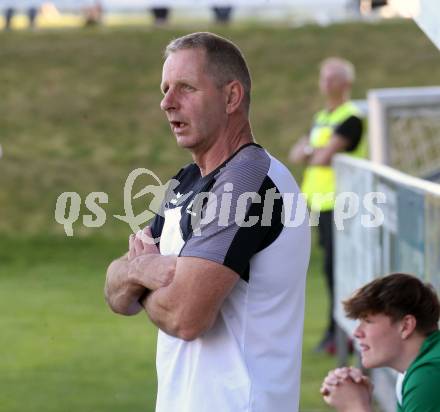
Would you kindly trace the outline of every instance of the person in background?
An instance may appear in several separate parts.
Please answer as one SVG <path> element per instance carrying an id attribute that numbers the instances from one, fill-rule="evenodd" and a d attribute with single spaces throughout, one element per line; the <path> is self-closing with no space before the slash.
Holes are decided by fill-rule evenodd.
<path id="1" fill-rule="evenodd" d="M 353 296 L 343 303 L 348 318 L 359 320 L 359 324 L 353 333 L 360 349 L 362 366 L 366 368 L 389 367 L 399 372 L 396 388 L 397 408 L 398 412 L 440 412 L 440 333 L 438 329 L 440 306 L 438 297 L 434 289 L 417 278 L 408 274 L 396 273 L 375 280 L 356 291 Z M 367 377 L 357 368 L 340 368 L 329 372 L 321 387 L 321 393 L 326 403 L 332 406 L 339 412 L 372 412 L 372 386 Z"/>
<path id="2" fill-rule="evenodd" d="M 88 6 L 83 9 L 84 19 L 84 24 L 86 27 L 90 27 L 98 25 L 102 23 L 103 13 L 104 11 L 100 1 L 96 0 L 93 4 Z"/>
<path id="3" fill-rule="evenodd" d="M 7 30 L 11 30 L 12 26 L 12 21 L 15 14 L 15 8 L 13 7 L 6 7 L 4 11 L 4 16 L 5 24 L 4 29 Z"/>
<path id="4" fill-rule="evenodd" d="M 166 24 L 169 19 L 170 10 L 168 7 L 156 5 L 152 7 L 151 6 L 150 10 L 153 16 L 153 20 L 155 24 L 159 26 L 164 25 Z"/>
<path id="5" fill-rule="evenodd" d="M 29 29 L 34 30 L 36 27 L 36 20 L 38 15 L 39 9 L 36 5 L 29 7 L 27 11 L 29 24 Z"/>
<path id="6" fill-rule="evenodd" d="M 355 68 L 349 61 L 335 57 L 322 61 L 319 79 L 320 90 L 325 100 L 325 107 L 314 116 L 313 124 L 309 134 L 298 141 L 292 148 L 289 155 L 289 160 L 295 164 L 302 164 L 306 166 L 301 189 L 307 198 L 308 205 L 312 212 L 319 214 L 319 243 L 324 252 L 324 271 L 329 297 L 329 305 L 328 322 L 324 335 L 315 350 L 319 352 L 324 351 L 330 354 L 335 354 L 335 321 L 333 316 L 334 300 L 333 261 L 334 250 L 333 241 L 333 218 L 335 183 L 334 171 L 331 166 L 332 158 L 336 153 L 343 152 L 359 157 L 366 157 L 366 143 L 363 137 L 363 124 L 359 110 L 350 100 L 352 86 L 355 79 Z"/>

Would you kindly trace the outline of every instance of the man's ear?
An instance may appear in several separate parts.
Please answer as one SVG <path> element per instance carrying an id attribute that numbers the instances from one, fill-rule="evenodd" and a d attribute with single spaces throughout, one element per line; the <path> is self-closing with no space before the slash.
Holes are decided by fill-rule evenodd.
<path id="1" fill-rule="evenodd" d="M 400 322 L 400 333 L 403 340 L 408 339 L 413 333 L 416 327 L 417 322 L 415 317 L 412 315 L 405 315 L 401 321 Z"/>
<path id="2" fill-rule="evenodd" d="M 231 114 L 236 111 L 241 104 L 243 100 L 244 96 L 244 89 L 242 84 L 238 80 L 234 80 L 230 82 L 225 86 L 226 94 L 226 113 Z"/>

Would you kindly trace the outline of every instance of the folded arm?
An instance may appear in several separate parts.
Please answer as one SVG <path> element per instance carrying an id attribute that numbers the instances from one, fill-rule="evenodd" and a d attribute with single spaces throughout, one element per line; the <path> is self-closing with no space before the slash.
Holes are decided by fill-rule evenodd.
<path id="1" fill-rule="evenodd" d="M 318 166 L 328 166 L 331 164 L 332 158 L 336 153 L 346 151 L 350 145 L 350 141 L 344 137 L 336 133 L 332 135 L 332 136 L 327 146 L 316 148 L 311 148 L 309 140 L 307 136 L 300 139 L 291 149 L 289 155 L 289 160 L 294 164 L 304 164 Z"/>
<path id="2" fill-rule="evenodd" d="M 122 257 L 112 262 L 108 267 L 104 291 L 107 303 L 114 312 L 125 315 L 133 315 L 139 313 L 142 309 L 139 300 L 151 291 L 159 288 L 165 286 L 170 283 L 174 275 L 176 264 L 176 257 L 172 256 L 161 256 L 155 244 L 147 242 L 143 242 L 138 235 L 131 235 L 129 239 L 129 252 Z M 144 230 L 147 235 L 151 234 L 148 228 Z"/>
<path id="3" fill-rule="evenodd" d="M 310 146 L 309 141 L 309 136 L 304 136 L 298 140 L 296 144 L 291 147 L 288 157 L 290 162 L 294 164 L 303 164 L 307 163 L 311 155 L 313 150 Z"/>
<path id="4" fill-rule="evenodd" d="M 176 261 L 176 257 L 170 256 L 162 256 L 159 254 L 145 254 L 131 259 L 124 256 L 112 262 L 108 268 L 105 286 L 105 296 L 108 304 L 114 312 L 128 316 L 137 314 L 143 309 L 139 301 L 142 297 L 150 292 L 166 285 L 170 282 L 174 275 Z"/>
<path id="5" fill-rule="evenodd" d="M 315 148 L 312 153 L 308 160 L 308 165 L 319 166 L 328 166 L 331 164 L 333 156 L 337 153 L 346 151 L 350 145 L 350 141 L 342 136 L 337 134 L 333 134 L 329 142 L 325 147 L 319 148 Z"/>
<path id="6" fill-rule="evenodd" d="M 148 295 L 143 299 L 142 303 L 150 319 L 161 329 L 168 334 L 188 341 L 195 339 L 211 328 L 217 318 L 221 305 L 239 279 L 238 274 L 226 266 L 204 259 L 193 257 L 177 257 L 176 271 L 172 282 L 167 286 L 158 289 Z"/>
<path id="7" fill-rule="evenodd" d="M 193 257 L 162 256 L 155 245 L 142 242 L 139 237 L 131 235 L 128 254 L 112 262 L 108 269 L 105 290 L 106 301 L 114 312 L 126 315 L 133 315 L 138 313 L 144 308 L 152 322 L 168 334 L 186 340 L 193 340 L 211 328 L 217 318 L 221 305 L 239 279 L 239 275 L 231 269 L 218 263 L 201 258 Z"/>

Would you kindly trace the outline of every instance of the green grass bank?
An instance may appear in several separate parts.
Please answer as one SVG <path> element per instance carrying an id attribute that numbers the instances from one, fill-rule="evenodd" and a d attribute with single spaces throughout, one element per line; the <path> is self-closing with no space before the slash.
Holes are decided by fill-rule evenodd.
<path id="1" fill-rule="evenodd" d="M 123 185 L 130 171 L 138 167 L 150 168 L 164 181 L 171 177 L 181 165 L 190 161 L 189 155 L 177 148 L 164 116 L 159 109 L 162 50 L 169 40 L 189 31 L 174 29 L 131 28 L 121 29 L 102 28 L 95 30 L 76 30 L 0 33 L 1 70 L 0 139 L 5 154 L 0 163 L 0 233 L 63 233 L 63 228 L 54 221 L 55 202 L 59 194 L 66 191 L 77 191 L 83 199 L 91 191 L 103 191 L 109 194 L 105 227 L 85 230 L 80 219 L 74 227 L 74 234 L 126 235 L 128 226 L 111 216 L 122 213 Z M 431 85 L 440 83 L 440 53 L 411 21 L 392 21 L 379 24 L 346 24 L 327 27 L 307 26 L 298 29 L 246 26 L 234 28 L 196 27 L 192 30 L 214 30 L 239 44 L 246 56 L 253 76 L 253 86 L 251 119 L 256 140 L 285 162 L 290 145 L 308 130 L 312 115 L 322 104 L 317 87 L 317 76 L 320 61 L 327 56 L 340 55 L 352 60 L 357 68 L 357 79 L 353 92 L 354 98 L 364 98 L 369 88 Z M 143 208 L 146 200 L 141 198 L 135 207 Z M 292 168 L 296 178 L 300 178 L 300 170 Z"/>
<path id="2" fill-rule="evenodd" d="M 285 162 L 290 145 L 308 129 L 312 115 L 322 105 L 317 86 L 318 63 L 325 57 L 339 55 L 348 58 L 356 65 L 358 78 L 353 93 L 355 98 L 363 98 L 370 88 L 434 85 L 440 83 L 440 53 L 411 21 L 391 21 L 378 24 L 344 24 L 327 27 L 307 26 L 300 28 L 243 26 L 226 28 L 210 26 L 187 29 L 117 28 L 0 33 L 0 86 L 0 142 L 5 152 L 0 164 L 0 346 L 3 350 L 0 360 L 0 412 L 82 411 L 86 412 L 153 411 L 156 384 L 154 367 L 155 330 L 144 316 L 125 318 L 114 315 L 106 308 L 102 292 L 105 269 L 111 259 L 124 253 L 130 228 L 112 215 L 123 213 L 123 186 L 128 174 L 137 167 L 152 169 L 164 182 L 191 158 L 177 147 L 159 107 L 162 50 L 171 38 L 196 30 L 212 30 L 235 41 L 246 55 L 253 76 L 252 123 L 256 140 Z M 314 250 L 308 280 L 302 380 L 301 412 L 327 411 L 318 393 L 322 377 L 334 364 L 334 359 L 311 353 L 326 319 L 326 298 L 321 273 L 321 255 Z M 74 238 L 67 238 L 62 227 L 54 219 L 55 204 L 59 193 L 77 191 L 83 200 L 89 192 L 100 191 L 108 193 L 109 203 L 103 206 L 107 216 L 106 224 L 99 228 L 84 228 L 81 215 L 88 212 L 82 205 L 80 219 L 73 225 Z M 135 200 L 135 210 L 143 210 L 148 199 Z M 291 168 L 297 179 L 301 178 L 301 169 Z M 139 187 L 155 182 L 139 181 Z"/>

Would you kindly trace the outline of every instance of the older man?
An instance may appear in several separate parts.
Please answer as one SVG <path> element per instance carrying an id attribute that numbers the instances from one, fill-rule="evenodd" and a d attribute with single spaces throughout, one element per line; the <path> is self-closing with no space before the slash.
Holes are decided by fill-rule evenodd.
<path id="1" fill-rule="evenodd" d="M 324 252 L 324 264 L 323 271 L 325 275 L 329 296 L 329 311 L 327 328 L 321 341 L 316 348 L 317 351 L 324 351 L 330 354 L 335 354 L 335 323 L 333 315 L 334 302 L 333 259 L 333 215 L 335 192 L 335 180 L 331 162 L 334 155 L 339 152 L 346 152 L 351 155 L 361 157 L 366 155 L 366 143 L 362 138 L 363 126 L 359 111 L 355 105 L 349 101 L 352 87 L 355 77 L 354 65 L 344 59 L 332 57 L 322 61 L 319 82 L 320 90 L 325 99 L 325 108 L 315 115 L 310 133 L 293 146 L 289 157 L 290 161 L 296 164 L 306 164 L 306 168 L 301 189 L 306 196 L 309 207 L 312 211 L 319 214 L 319 242 Z"/>
<path id="2" fill-rule="evenodd" d="M 344 305 L 347 315 L 351 318 L 361 320 L 353 335 L 359 343 L 362 364 L 365 368 L 388 367 L 400 373 L 396 388 L 398 412 L 440 412 L 440 392 L 438 388 L 440 377 L 440 333 L 438 329 L 440 310 L 440 303 L 433 288 L 414 277 L 406 274 L 397 273 L 377 279 L 358 290 Z M 371 397 L 372 389 L 367 378 L 357 368 L 341 368 L 329 372 L 323 383 L 321 390 L 325 401 L 339 412 L 373 412 Z"/>
<path id="3" fill-rule="evenodd" d="M 166 48 L 161 87 L 164 96 L 161 104 L 179 146 L 190 151 L 195 162 L 180 170 L 175 178 L 178 182 L 176 197 L 165 205 L 164 217 L 157 216 L 143 234 L 130 237 L 128 254 L 110 264 L 107 272 L 106 295 L 110 307 L 116 312 L 129 315 L 145 310 L 152 322 L 159 327 L 157 350 L 158 390 L 156 412 L 290 412 L 298 409 L 305 280 L 310 250 L 310 233 L 305 208 L 302 218 L 294 215 L 302 207 L 298 188 L 288 169 L 254 141 L 249 120 L 251 80 L 243 55 L 232 42 L 210 33 L 194 33 L 172 41 Z M 148 237 L 161 238 L 157 248 Z"/>

